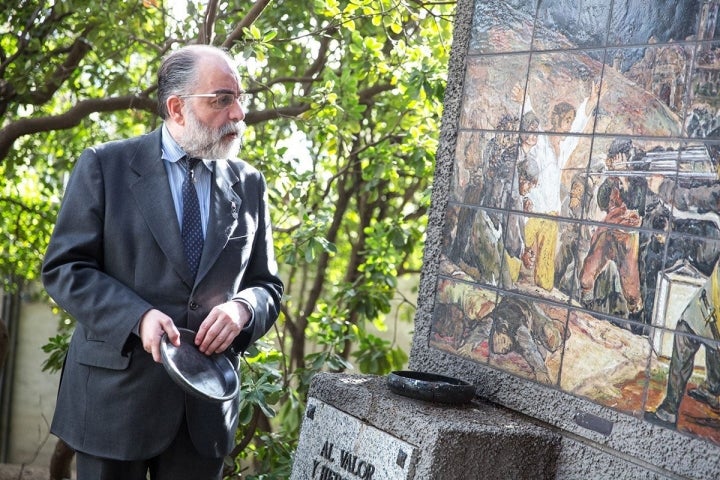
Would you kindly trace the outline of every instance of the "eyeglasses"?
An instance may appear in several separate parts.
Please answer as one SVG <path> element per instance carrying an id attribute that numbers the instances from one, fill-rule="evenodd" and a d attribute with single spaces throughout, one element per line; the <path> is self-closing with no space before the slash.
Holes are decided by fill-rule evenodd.
<path id="1" fill-rule="evenodd" d="M 239 94 L 231 93 L 216 93 L 194 94 L 180 95 L 179 98 L 190 98 L 194 97 L 199 98 L 214 98 L 210 103 L 211 108 L 218 110 L 222 110 L 231 107 L 234 103 L 238 101 L 243 104 L 247 101 L 247 96 L 244 92 Z"/>

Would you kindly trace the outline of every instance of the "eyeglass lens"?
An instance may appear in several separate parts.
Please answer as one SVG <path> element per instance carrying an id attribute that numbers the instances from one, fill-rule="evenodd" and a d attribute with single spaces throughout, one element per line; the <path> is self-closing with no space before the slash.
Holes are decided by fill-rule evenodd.
<path id="1" fill-rule="evenodd" d="M 224 109 L 230 107 L 234 102 L 238 100 L 243 104 L 245 100 L 245 94 L 236 95 L 229 93 L 224 93 L 222 94 L 218 94 L 215 99 L 214 104 L 218 109 Z"/>

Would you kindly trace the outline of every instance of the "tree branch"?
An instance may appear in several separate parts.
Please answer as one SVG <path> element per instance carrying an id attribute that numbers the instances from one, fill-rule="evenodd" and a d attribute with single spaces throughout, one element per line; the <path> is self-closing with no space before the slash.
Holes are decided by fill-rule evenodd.
<path id="1" fill-rule="evenodd" d="M 146 96 L 128 95 L 124 96 L 102 99 L 90 99 L 81 101 L 65 113 L 53 116 L 21 119 L 15 121 L 0 129 L 0 160 L 5 158 L 15 140 L 22 136 L 46 131 L 66 129 L 76 126 L 89 114 L 97 112 L 107 112 L 126 109 L 135 109 L 156 112 L 157 108 L 156 102 Z"/>
<path id="2" fill-rule="evenodd" d="M 47 131 L 67 129 L 76 126 L 86 117 L 92 113 L 101 112 L 108 112 L 128 109 L 141 110 L 156 113 L 157 109 L 156 101 L 148 96 L 155 86 L 139 95 L 129 95 L 111 98 L 82 100 L 69 110 L 59 115 L 42 117 L 20 119 L 11 123 L 0 129 L 0 161 L 7 156 L 15 140 L 23 136 Z M 309 110 L 311 106 L 303 104 L 261 111 L 250 112 L 246 115 L 245 123 L 251 125 L 282 117 L 295 117 Z"/>
<path id="3" fill-rule="evenodd" d="M 214 25 L 217 14 L 217 0 L 210 0 L 207 6 L 207 10 L 204 19 L 204 23 L 200 26 L 199 33 L 198 43 L 207 45 L 211 44 Z"/>
<path id="4" fill-rule="evenodd" d="M 289 117 L 296 117 L 311 109 L 309 105 L 302 104 L 291 106 L 271 109 L 260 111 L 252 111 L 247 113 L 245 119 L 245 123 L 249 125 L 259 123 L 278 118 Z"/>
<path id="5" fill-rule="evenodd" d="M 270 4 L 272 0 L 257 0 L 253 5 L 250 10 L 245 16 L 237 25 L 233 31 L 229 34 L 221 46 L 224 48 L 228 49 L 243 36 L 243 29 L 251 25 L 259 17 L 266 7 Z"/>
<path id="6" fill-rule="evenodd" d="M 92 30 L 93 26 L 88 26 L 83 32 L 73 43 L 64 62 L 56 68 L 54 72 L 47 77 L 47 82 L 42 90 L 36 92 L 29 96 L 31 105 L 41 105 L 49 101 L 58 89 L 75 71 L 79 67 L 80 62 L 91 49 L 91 45 L 86 39 L 86 35 Z"/>

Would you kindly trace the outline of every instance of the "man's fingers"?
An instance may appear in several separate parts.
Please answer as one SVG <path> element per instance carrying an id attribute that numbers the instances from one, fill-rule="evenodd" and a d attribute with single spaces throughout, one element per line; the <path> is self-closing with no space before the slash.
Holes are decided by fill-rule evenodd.
<path id="1" fill-rule="evenodd" d="M 154 362 L 162 363 L 161 348 L 161 342 L 163 334 L 167 333 L 169 339 L 172 344 L 176 346 L 180 346 L 180 337 L 179 332 L 170 317 L 155 309 L 151 309 L 142 317 L 139 329 L 144 350 L 153 356 Z"/>
<path id="2" fill-rule="evenodd" d="M 229 301 L 213 308 L 201 324 L 195 338 L 195 344 L 201 352 L 209 355 L 215 353 L 220 353 L 229 348 L 233 341 L 240 332 L 243 327 L 249 320 L 251 316 L 251 311 L 243 302 Z"/>
<path id="3" fill-rule="evenodd" d="M 212 354 L 213 353 L 220 353 L 224 351 L 229 347 L 232 340 L 232 336 L 228 328 L 225 328 L 217 334 L 213 340 L 207 347 L 204 352 Z"/>
<path id="4" fill-rule="evenodd" d="M 163 330 L 167 335 L 169 340 L 174 346 L 179 347 L 180 345 L 180 332 L 172 321 L 162 325 Z"/>
<path id="5" fill-rule="evenodd" d="M 200 351 L 207 354 L 211 354 L 216 353 L 218 347 L 222 342 L 222 330 L 218 331 L 222 326 L 220 322 L 216 322 L 209 328 L 208 328 L 198 347 Z"/>
<path id="6" fill-rule="evenodd" d="M 157 342 L 152 345 L 151 349 L 153 358 L 156 363 L 162 363 L 162 356 L 160 350 L 160 342 Z"/>

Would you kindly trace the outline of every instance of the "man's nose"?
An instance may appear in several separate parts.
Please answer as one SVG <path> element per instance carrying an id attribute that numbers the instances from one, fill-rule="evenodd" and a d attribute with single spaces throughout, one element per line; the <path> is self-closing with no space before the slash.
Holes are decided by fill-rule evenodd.
<path id="1" fill-rule="evenodd" d="M 245 116 L 245 112 L 243 107 L 238 98 L 230 108 L 229 114 L 232 121 L 238 122 L 244 120 Z"/>

